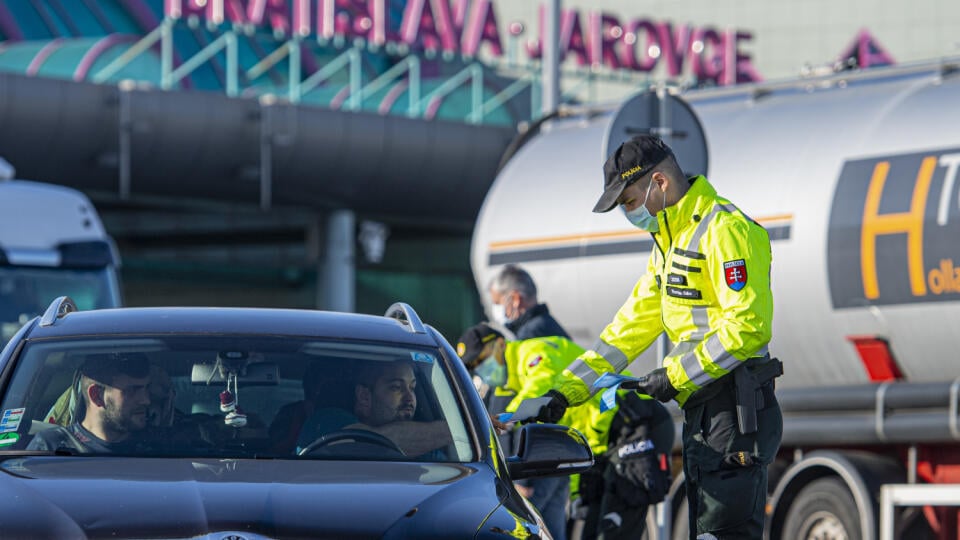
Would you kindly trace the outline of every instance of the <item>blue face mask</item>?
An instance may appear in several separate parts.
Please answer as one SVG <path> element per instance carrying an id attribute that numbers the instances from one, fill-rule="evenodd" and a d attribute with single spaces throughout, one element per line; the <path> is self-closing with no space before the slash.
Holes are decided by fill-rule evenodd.
<path id="1" fill-rule="evenodd" d="M 477 365 L 474 370 L 474 374 L 481 378 L 484 383 L 492 387 L 496 387 L 503 386 L 507 381 L 507 374 L 506 367 L 498 362 L 495 355 L 491 355 Z"/>
<path id="2" fill-rule="evenodd" d="M 649 197 L 653 183 L 652 179 L 645 196 L 644 202 L 635 209 L 628 211 L 623 205 L 619 206 L 630 223 L 640 229 L 656 233 L 659 229 L 659 224 L 655 216 L 651 214 L 645 205 Z"/>

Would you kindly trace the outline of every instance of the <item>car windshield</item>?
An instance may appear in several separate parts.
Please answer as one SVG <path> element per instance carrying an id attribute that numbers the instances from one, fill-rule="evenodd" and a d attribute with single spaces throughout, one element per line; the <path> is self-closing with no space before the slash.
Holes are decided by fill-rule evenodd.
<path id="1" fill-rule="evenodd" d="M 476 450 L 456 392 L 437 349 L 359 342 L 301 339 L 282 336 L 256 337 L 183 335 L 38 341 L 27 343 L 19 355 L 3 399 L 0 423 L 0 450 L 52 452 L 71 455 L 195 456 L 199 457 L 473 462 Z"/>

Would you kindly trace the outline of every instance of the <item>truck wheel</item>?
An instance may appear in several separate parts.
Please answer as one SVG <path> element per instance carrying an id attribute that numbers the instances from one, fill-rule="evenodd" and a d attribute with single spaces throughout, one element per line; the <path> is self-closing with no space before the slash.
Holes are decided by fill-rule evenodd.
<path id="1" fill-rule="evenodd" d="M 827 477 L 813 481 L 799 492 L 789 509 L 784 528 L 783 540 L 860 540 L 862 536 L 859 519 L 859 513 L 851 493 L 840 479 L 833 477 Z"/>

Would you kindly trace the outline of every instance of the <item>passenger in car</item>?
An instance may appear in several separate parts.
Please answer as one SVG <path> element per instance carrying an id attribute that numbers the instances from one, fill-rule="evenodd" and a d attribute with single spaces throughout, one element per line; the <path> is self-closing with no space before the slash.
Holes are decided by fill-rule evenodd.
<path id="1" fill-rule="evenodd" d="M 80 374 L 79 369 L 74 373 L 73 382 L 58 398 L 44 417 L 46 423 L 68 426 L 73 423 L 73 419 L 76 412 L 79 409 L 81 401 L 77 392 L 77 388 L 79 381 Z"/>
<path id="2" fill-rule="evenodd" d="M 172 381 L 168 373 L 161 366 L 153 364 L 150 368 L 150 379 L 148 385 L 150 400 L 147 412 L 148 426 L 167 428 L 173 426 L 175 422 L 185 416 L 182 412 L 176 409 L 174 405 L 176 394 Z"/>
<path id="3" fill-rule="evenodd" d="M 148 409 L 151 402 L 148 387 L 150 380 L 150 365 L 146 356 L 141 353 L 98 353 L 87 356 L 79 370 L 78 392 L 80 396 L 81 410 L 69 426 L 56 426 L 38 433 L 30 443 L 28 449 L 51 451 L 61 449 L 71 450 L 81 453 L 122 453 L 136 449 L 144 440 L 140 436 L 148 424 Z"/>

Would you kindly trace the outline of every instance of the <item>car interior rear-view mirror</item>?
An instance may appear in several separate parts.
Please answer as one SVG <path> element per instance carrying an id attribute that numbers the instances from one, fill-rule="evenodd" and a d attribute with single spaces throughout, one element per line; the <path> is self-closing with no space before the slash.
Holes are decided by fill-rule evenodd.
<path id="1" fill-rule="evenodd" d="M 238 384 L 243 385 L 257 385 L 262 386 L 279 384 L 279 370 L 277 364 L 272 362 L 254 362 L 239 367 L 235 370 Z M 196 363 L 192 365 L 191 382 L 198 385 L 211 384 L 224 384 L 227 380 L 228 370 L 218 363 Z"/>

